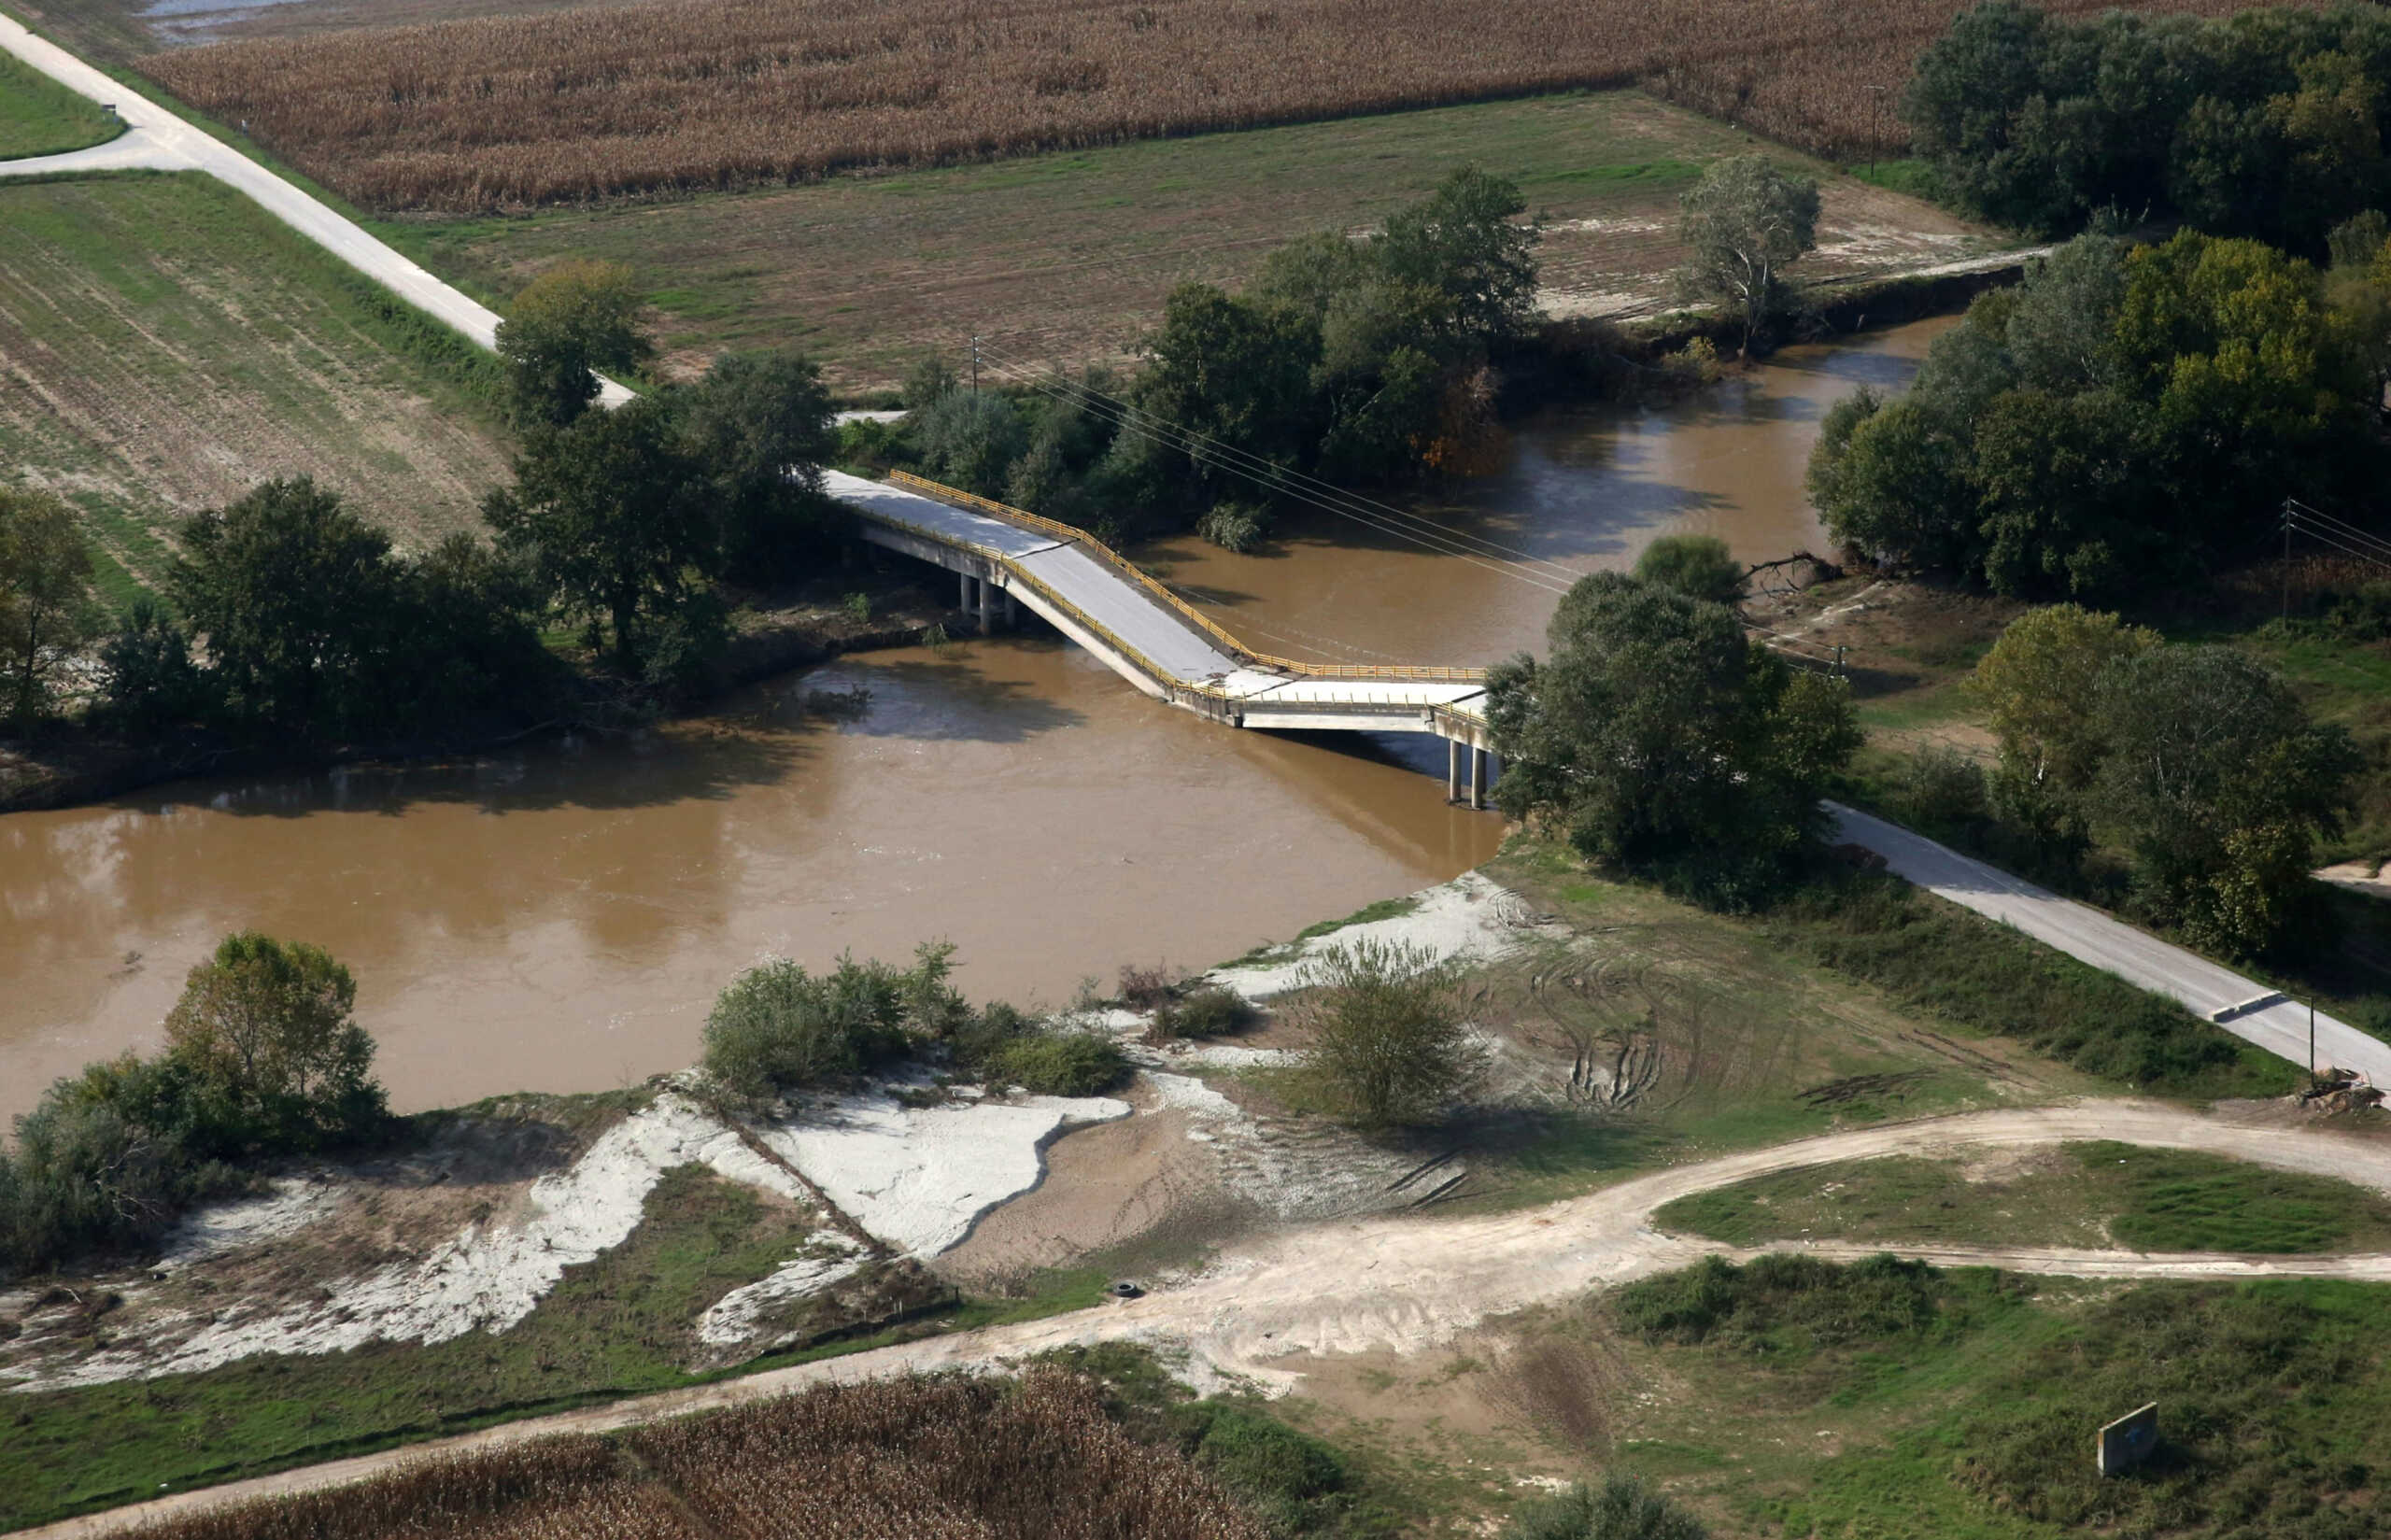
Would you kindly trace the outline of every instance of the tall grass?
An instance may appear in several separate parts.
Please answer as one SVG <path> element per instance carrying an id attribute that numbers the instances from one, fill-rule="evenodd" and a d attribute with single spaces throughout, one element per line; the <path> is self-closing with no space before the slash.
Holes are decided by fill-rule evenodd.
<path id="1" fill-rule="evenodd" d="M 1216 1481 L 1176 1452 L 1138 1442 L 1106 1413 L 1093 1382 L 1062 1370 L 1038 1369 L 1019 1380 L 949 1377 L 840 1385 L 606 1437 L 570 1434 L 472 1456 L 426 1459 L 365 1483 L 157 1522 L 137 1532 L 143 1540 L 375 1540 L 398 1534 L 432 1540 L 769 1540 L 835 1536 L 851 1540 L 1266 1540 L 1266 1527 L 1239 1509 Z"/>
<path id="2" fill-rule="evenodd" d="M 193 106 L 233 119 L 310 174 L 376 207 L 474 210 L 668 190 L 716 189 L 806 178 L 848 167 L 928 163 L 1563 90 L 1640 85 L 1759 133 L 1846 159 L 1903 146 L 1897 99 L 1917 55 L 1966 0 L 1583 0 L 1577 4 L 1490 6 L 1450 0 L 1036 0 L 995 8 L 965 0 L 837 0 L 799 7 L 755 0 L 658 0 L 655 3 L 224 44 L 154 56 L 142 67 Z M 2223 14 L 2230 0 L 2152 0 L 2128 8 Z M 2048 0 L 2057 14 L 2092 14 L 2105 0 Z"/>

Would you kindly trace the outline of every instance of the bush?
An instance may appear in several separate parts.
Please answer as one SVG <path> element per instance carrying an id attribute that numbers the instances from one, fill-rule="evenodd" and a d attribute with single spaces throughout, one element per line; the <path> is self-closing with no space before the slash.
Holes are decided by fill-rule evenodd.
<path id="1" fill-rule="evenodd" d="M 1300 1073 L 1314 1094 L 1345 1119 L 1371 1129 L 1427 1122 L 1478 1086 L 1486 1070 L 1486 1053 L 1463 1020 L 1452 967 L 1408 944 L 1362 940 L 1327 948 L 1303 976 L 1304 990 L 1286 1013 L 1311 1038 Z"/>
<path id="2" fill-rule="evenodd" d="M 1657 1492 L 1647 1491 L 1634 1476 L 1616 1473 L 1606 1476 L 1596 1490 L 1580 1483 L 1556 1497 L 1525 1505 L 1504 1532 L 1504 1540 L 1706 1540 L 1708 1532 L 1693 1516 Z"/>
<path id="3" fill-rule="evenodd" d="M 1945 745 L 1920 744 L 1903 766 L 1894 797 L 1905 821 L 1931 829 L 1962 827 L 1985 816 L 1988 805 L 1987 777 L 1974 758 Z"/>
<path id="4" fill-rule="evenodd" d="M 1177 998 L 1166 1001 L 1157 1012 L 1154 1024 L 1161 1036 L 1167 1038 L 1210 1038 L 1232 1035 L 1244 1030 L 1255 1019 L 1255 1010 L 1236 990 L 1221 984 L 1204 984 Z"/>
<path id="5" fill-rule="evenodd" d="M 1207 1400 L 1175 1409 L 1174 1419 L 1181 1425 L 1182 1444 L 1199 1465 L 1208 1469 L 1232 1492 L 1282 1533 L 1313 1533 L 1333 1519 L 1349 1476 L 1336 1448 L 1263 1413 L 1225 1402 Z"/>
<path id="6" fill-rule="evenodd" d="M 1616 1296 L 1621 1321 L 1651 1341 L 1692 1345 L 1715 1342 L 1754 1354 L 1794 1353 L 1808 1348 L 1854 1346 L 1928 1331 L 1938 1321 L 1937 1270 L 1928 1264 L 1882 1254 L 1845 1266 L 1795 1253 L 1768 1253 L 1740 1266 L 1714 1256 L 1686 1269 L 1630 1285 Z"/>
<path id="7" fill-rule="evenodd" d="M 1248 552 L 1258 546 L 1266 536 L 1271 521 L 1270 510 L 1258 504 L 1240 502 L 1224 502 L 1214 505 L 1197 520 L 1196 530 L 1202 538 L 1226 550 L 1237 553 Z"/>
<path id="8" fill-rule="evenodd" d="M 131 731 L 147 732 L 213 714 L 217 707 L 208 678 L 192 663 L 187 633 L 156 600 L 145 595 L 136 600 L 120 629 L 104 643 L 100 650 L 102 711 L 108 720 Z"/>
<path id="9" fill-rule="evenodd" d="M 1110 1037 L 1094 1030 L 1068 1028 L 1039 1031 L 1016 1038 L 996 1053 L 991 1063 L 998 1078 L 1037 1094 L 1070 1096 L 1095 1095 L 1120 1084 L 1129 1075 L 1128 1060 L 1118 1043 Z"/>
<path id="10" fill-rule="evenodd" d="M 754 1100 L 859 1075 L 904 1053 L 910 993 L 919 979 L 876 961 L 858 963 L 844 955 L 833 971 L 817 978 L 791 960 L 775 958 L 742 973 L 717 998 L 704 1028 L 703 1067 L 716 1087 L 732 1095 Z"/>

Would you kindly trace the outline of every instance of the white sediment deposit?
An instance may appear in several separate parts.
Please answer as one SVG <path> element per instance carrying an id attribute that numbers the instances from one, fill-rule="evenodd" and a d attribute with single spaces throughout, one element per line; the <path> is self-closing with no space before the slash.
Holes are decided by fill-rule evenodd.
<path id="1" fill-rule="evenodd" d="M 692 1163 L 799 1203 L 814 1202 L 804 1181 L 683 1095 L 669 1092 L 600 1135 L 572 1166 L 526 1184 L 516 1201 L 420 1256 L 309 1286 L 301 1304 L 285 1293 L 231 1297 L 208 1310 L 149 1308 L 146 1285 L 129 1286 L 108 1346 L 98 1350 L 31 1332 L 0 1364 L 0 1378 L 27 1391 L 209 1369 L 255 1353 L 334 1353 L 375 1341 L 438 1343 L 475 1330 L 500 1333 L 522 1321 L 572 1267 L 624 1243 L 640 1222 L 648 1196 L 667 1171 Z M 1040 1182 L 1044 1144 L 1065 1128 L 1126 1117 L 1132 1109 L 1112 1098 L 1026 1097 L 909 1109 L 884 1093 L 808 1106 L 757 1136 L 855 1221 L 899 1254 L 927 1257 L 962 1240 L 982 1213 Z M 180 1232 L 172 1258 L 177 1267 L 226 1257 L 298 1234 L 341 1208 L 338 1180 L 315 1179 L 280 1183 L 271 1195 L 200 1211 Z M 765 1309 L 837 1280 L 859 1264 L 860 1247 L 828 1228 L 814 1236 L 803 1256 L 716 1303 L 700 1331 L 708 1343 L 737 1340 Z"/>
<path id="2" fill-rule="evenodd" d="M 1364 940 L 1409 946 L 1435 962 L 1462 957 L 1487 961 L 1517 949 L 1540 928 L 1523 899 L 1474 870 L 1412 896 L 1410 910 L 1386 919 L 1351 925 L 1270 953 L 1252 964 L 1233 964 L 1215 969 L 1207 977 L 1233 988 L 1251 1001 L 1264 1001 L 1304 983 L 1316 957 L 1330 948 Z"/>
<path id="3" fill-rule="evenodd" d="M 821 1187 L 823 1194 L 866 1230 L 900 1253 L 927 1259 L 959 1243 L 988 1209 L 1036 1186 L 1043 1175 L 1043 1146 L 1065 1129 L 1126 1118 L 1133 1109 L 1114 1098 L 1018 1097 L 1009 1102 L 910 1108 L 881 1093 L 809 1109 L 801 1120 L 761 1131 L 766 1143 Z"/>

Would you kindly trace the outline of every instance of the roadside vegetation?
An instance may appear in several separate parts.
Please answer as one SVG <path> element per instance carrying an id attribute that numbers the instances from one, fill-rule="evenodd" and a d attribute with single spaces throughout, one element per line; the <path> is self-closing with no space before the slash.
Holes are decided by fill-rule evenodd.
<path id="1" fill-rule="evenodd" d="M 0 160 L 14 160 L 67 152 L 105 143 L 123 133 L 122 123 L 97 105 L 60 85 L 12 56 L 0 56 Z"/>
<path id="2" fill-rule="evenodd" d="M 2391 1241 L 2391 1206 L 2381 1194 L 2340 1180 L 2285 1172 L 2208 1154 L 2096 1141 L 2031 1152 L 1989 1152 L 1966 1159 L 1905 1156 L 1836 1164 L 1761 1178 L 1676 1201 L 1655 1211 L 1655 1223 L 1740 1247 L 1831 1239 L 1891 1244 L 1981 1245 L 1996 1235 L 2002 1245 L 2274 1254 L 2384 1250 Z"/>

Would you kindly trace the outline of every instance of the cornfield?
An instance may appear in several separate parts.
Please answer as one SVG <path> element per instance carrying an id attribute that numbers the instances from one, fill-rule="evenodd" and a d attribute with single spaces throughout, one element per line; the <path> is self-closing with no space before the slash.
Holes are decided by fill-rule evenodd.
<path id="1" fill-rule="evenodd" d="M 569 1434 L 478 1456 L 427 1459 L 366 1483 L 163 1521 L 137 1532 L 142 1540 L 1266 1540 L 1267 1532 L 1177 1452 L 1139 1444 L 1107 1416 L 1088 1380 L 1045 1369 L 1016 1380 L 953 1377 L 824 1386 L 798 1395 L 604 1436 Z"/>
<path id="2" fill-rule="evenodd" d="M 659 0 L 656 3 L 228 43 L 150 57 L 145 70 L 194 106 L 235 120 L 309 174 L 380 208 L 471 211 L 652 192 L 799 181 L 848 168 L 921 164 L 1589 87 L 1642 86 L 1755 132 L 1839 158 L 1902 148 L 1898 96 L 1918 52 L 1968 0 L 1567 0 L 1546 6 L 1465 0 L 1025 0 L 997 7 L 973 0 Z M 2146 0 L 2129 8 L 2214 14 L 2237 9 L 2235 0 Z M 2105 8 L 2111 0 L 2046 0 L 2052 11 L 2077 16 Z"/>

